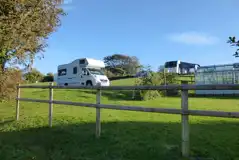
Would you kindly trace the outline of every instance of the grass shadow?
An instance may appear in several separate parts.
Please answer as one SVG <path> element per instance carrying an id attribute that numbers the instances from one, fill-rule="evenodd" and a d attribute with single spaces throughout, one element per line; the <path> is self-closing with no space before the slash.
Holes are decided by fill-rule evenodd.
<path id="1" fill-rule="evenodd" d="M 102 91 L 102 95 L 107 97 L 110 100 L 114 100 L 112 101 L 118 100 L 122 100 L 129 101 L 138 100 L 140 99 L 136 92 L 135 92 L 136 94 L 134 98 L 133 93 L 133 91 L 127 90 L 121 90 L 119 91 Z"/>
<path id="2" fill-rule="evenodd" d="M 69 124 L 70 125 L 63 124 L 55 126 L 52 128 L 45 127 L 39 128 L 35 128 L 24 130 L 0 132 L 0 160 L 20 160 L 24 159 L 51 160 L 61 160 L 65 159 L 70 160 L 138 160 L 144 160 L 148 159 L 153 160 L 159 159 L 168 160 L 181 160 L 181 125 L 178 123 L 162 123 L 140 122 L 110 122 L 108 123 L 102 123 L 102 130 L 100 139 L 95 138 L 95 123 Z M 225 123 L 219 122 L 217 123 L 207 122 L 203 124 L 190 124 L 191 134 L 191 156 L 198 157 L 213 158 L 216 160 L 229 160 L 239 158 L 239 135 L 238 137 L 239 127 L 238 123 Z"/>
<path id="3" fill-rule="evenodd" d="M 238 99 L 239 95 L 203 95 L 189 94 L 189 97 L 198 98 L 204 98 L 219 99 Z"/>
<path id="4" fill-rule="evenodd" d="M 124 90 L 116 91 L 118 90 L 113 91 L 103 90 L 102 92 L 102 96 L 104 96 L 106 97 L 110 100 L 116 101 L 120 100 L 131 101 L 135 100 L 139 100 L 139 98 L 137 95 L 136 98 L 133 98 L 133 91 Z M 85 96 L 81 93 L 83 92 L 83 93 L 96 95 L 96 91 L 88 90 L 80 90 L 79 93 L 80 91 L 80 96 Z"/>

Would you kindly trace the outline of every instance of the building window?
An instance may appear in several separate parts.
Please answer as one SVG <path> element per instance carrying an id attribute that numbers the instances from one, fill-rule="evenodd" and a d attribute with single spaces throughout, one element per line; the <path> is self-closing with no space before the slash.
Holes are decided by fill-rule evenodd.
<path id="1" fill-rule="evenodd" d="M 77 74 L 77 67 L 74 67 L 73 70 L 73 74 Z"/>
<path id="2" fill-rule="evenodd" d="M 65 69 L 61 69 L 59 70 L 58 71 L 58 76 L 63 76 L 67 74 L 67 70 Z"/>

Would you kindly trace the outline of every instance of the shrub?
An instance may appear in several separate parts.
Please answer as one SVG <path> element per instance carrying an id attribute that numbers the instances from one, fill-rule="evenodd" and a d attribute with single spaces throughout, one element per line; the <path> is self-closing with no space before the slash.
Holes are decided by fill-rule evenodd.
<path id="1" fill-rule="evenodd" d="M 177 82 L 177 76 L 179 76 L 175 73 L 164 73 L 161 72 L 157 73 L 161 76 L 159 76 L 161 80 L 159 81 L 161 81 L 160 85 L 165 85 L 176 84 L 180 84 L 178 80 Z M 179 93 L 179 91 L 177 90 L 169 90 L 165 91 L 160 91 L 161 95 L 168 96 L 178 95 Z"/>
<path id="2" fill-rule="evenodd" d="M 41 72 L 35 69 L 32 70 L 32 71 L 25 74 L 24 76 L 26 81 L 28 81 L 30 83 L 35 83 L 37 81 L 42 81 L 44 76 Z"/>
<path id="3" fill-rule="evenodd" d="M 22 83 L 22 75 L 21 71 L 14 69 L 9 69 L 5 71 L 4 72 L 0 71 L 0 101 L 8 100 L 12 99 L 16 97 L 16 87 L 18 83 Z"/>
<path id="4" fill-rule="evenodd" d="M 161 78 L 160 78 L 158 73 L 156 73 L 152 72 L 150 68 L 148 66 L 146 73 L 147 71 L 147 75 L 142 77 L 137 78 L 136 83 L 136 85 L 142 85 L 147 86 L 160 85 L 161 83 Z M 151 90 L 141 90 L 137 92 L 136 92 L 139 96 L 141 100 L 151 100 L 156 98 L 160 96 L 160 95 L 159 91 Z"/>
<path id="5" fill-rule="evenodd" d="M 149 69 L 147 69 L 147 76 L 141 77 L 136 79 L 136 85 L 152 86 L 159 85 L 177 84 L 176 78 L 176 74 L 172 74 L 168 73 L 165 74 L 160 72 L 158 73 L 153 72 Z M 167 91 L 143 90 L 141 90 L 137 93 L 142 100 L 149 100 L 154 99 L 161 96 L 171 95 L 175 95 L 179 93 L 178 92 L 177 90 Z"/>

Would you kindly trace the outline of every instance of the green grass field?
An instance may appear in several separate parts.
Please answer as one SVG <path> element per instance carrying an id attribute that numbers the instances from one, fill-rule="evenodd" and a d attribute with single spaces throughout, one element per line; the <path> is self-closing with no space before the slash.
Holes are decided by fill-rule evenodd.
<path id="1" fill-rule="evenodd" d="M 160 160 L 176 160 L 180 159 L 181 143 L 181 117 L 176 115 L 109 110 L 103 109 L 101 113 L 102 123 L 102 130 L 100 139 L 95 138 L 95 109 L 60 105 L 54 105 L 53 124 L 53 128 L 48 128 L 48 104 L 20 102 L 20 122 L 14 122 L 15 110 L 15 102 L 0 103 L 0 160 L 87 160 Z M 196 157 L 213 158 L 217 160 L 239 160 L 239 120 L 235 119 L 200 117 L 190 116 L 190 136 L 191 156 Z M 102 91 L 102 104 L 114 104 L 157 107 L 176 108 L 180 108 L 180 98 L 160 98 L 150 101 L 135 101 L 131 100 L 132 91 Z M 211 98 L 189 98 L 189 109 L 232 111 L 239 111 L 239 102 L 237 98 L 232 99 L 228 98 L 221 99 Z M 95 102 L 95 91 L 83 90 L 54 90 L 54 100 L 61 100 L 85 102 Z M 22 89 L 21 96 L 27 98 L 48 99 L 48 90 L 36 89 Z M 126 85 L 133 84 L 134 79 L 126 79 L 128 80 L 113 81 L 113 85 Z"/>

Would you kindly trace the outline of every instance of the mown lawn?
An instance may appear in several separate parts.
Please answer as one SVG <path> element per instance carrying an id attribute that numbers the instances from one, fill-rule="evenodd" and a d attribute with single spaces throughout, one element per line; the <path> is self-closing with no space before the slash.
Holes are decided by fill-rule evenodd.
<path id="1" fill-rule="evenodd" d="M 175 115 L 120 111 L 112 110 L 102 110 L 101 116 L 102 120 L 102 130 L 100 139 L 95 138 L 95 109 L 58 105 L 54 105 L 53 128 L 48 128 L 48 104 L 20 102 L 20 122 L 13 121 L 15 114 L 15 102 L 0 103 L 0 160 L 28 160 L 32 159 L 41 160 L 123 160 L 176 160 L 180 159 L 181 141 L 181 116 Z M 238 160 L 239 156 L 239 120 L 235 119 L 200 117 L 194 117 L 190 116 L 190 123 L 191 155 L 195 157 L 213 158 L 217 160 Z M 107 104 L 114 104 L 144 106 L 157 107 L 180 108 L 180 98 L 161 98 L 150 101 L 135 101 L 131 100 L 131 91 L 104 91 L 102 94 L 102 103 Z M 189 105 L 191 109 L 230 111 L 239 111 L 239 102 L 237 98 L 232 99 L 228 98 L 221 99 L 211 98 L 190 98 Z M 54 99 L 59 100 L 90 102 L 95 102 L 95 91 L 63 90 L 54 90 Z M 21 97 L 44 99 L 48 99 L 48 90 L 36 89 L 22 89 Z M 113 82 L 114 84 L 123 85 L 132 81 L 132 79 L 124 82 L 120 81 Z"/>

